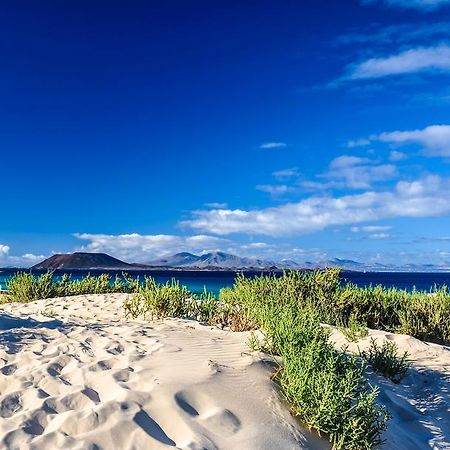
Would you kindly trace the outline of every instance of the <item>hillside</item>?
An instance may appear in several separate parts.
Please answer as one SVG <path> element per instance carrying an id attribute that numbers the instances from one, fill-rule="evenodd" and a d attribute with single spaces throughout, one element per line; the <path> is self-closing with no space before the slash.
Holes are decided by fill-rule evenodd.
<path id="1" fill-rule="evenodd" d="M 56 254 L 33 266 L 32 269 L 86 269 L 127 269 L 136 268 L 136 266 L 129 264 L 104 253 L 75 252 L 71 254 Z"/>

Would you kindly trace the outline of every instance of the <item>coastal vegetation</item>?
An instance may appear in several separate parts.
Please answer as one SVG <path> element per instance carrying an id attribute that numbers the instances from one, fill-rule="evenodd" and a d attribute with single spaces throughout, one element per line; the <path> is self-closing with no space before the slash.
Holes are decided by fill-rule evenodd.
<path id="1" fill-rule="evenodd" d="M 113 277 L 108 274 L 102 274 L 98 276 L 94 276 L 88 275 L 81 279 L 77 280 L 71 279 L 70 275 L 66 274 L 56 278 L 51 270 L 38 276 L 32 274 L 27 272 L 19 272 L 7 282 L 7 290 L 3 301 L 25 303 L 41 299 L 68 296 L 87 294 L 122 293 L 129 293 L 137 291 L 140 281 L 125 274 L 122 277 L 118 276 Z"/>
<path id="2" fill-rule="evenodd" d="M 369 369 L 397 383 L 405 376 L 409 366 L 408 354 L 398 355 L 398 349 L 393 342 L 378 343 L 372 339 L 369 348 L 358 355 L 349 354 L 346 347 L 337 351 L 330 340 L 330 329 L 322 324 L 334 325 L 342 331 L 349 341 L 358 341 L 368 335 L 368 328 L 409 334 L 423 340 L 447 344 L 450 340 L 450 295 L 446 288 L 436 288 L 430 293 L 383 288 L 379 286 L 364 288 L 342 284 L 337 269 L 309 272 L 286 272 L 280 276 L 266 275 L 253 278 L 238 275 L 232 288 L 222 289 L 219 299 L 205 291 L 200 295 L 195 294 L 175 280 L 160 285 L 150 276 L 141 280 L 124 275 L 113 278 L 109 275 L 89 276 L 81 280 L 72 280 L 68 275 L 56 279 L 51 272 L 38 276 L 27 273 L 18 273 L 8 284 L 7 301 L 27 302 L 42 298 L 92 293 L 107 293 L 124 292 L 130 294 L 124 304 L 126 316 L 154 318 L 175 317 L 190 318 L 236 331 L 260 330 L 249 335 L 248 344 L 252 351 L 262 351 L 273 356 L 278 365 L 273 377 L 278 382 L 285 397 L 291 406 L 291 412 L 308 426 L 328 436 L 335 449 L 371 449 L 380 443 L 389 418 L 389 412 L 377 403 L 378 390 L 369 385 L 366 374 Z"/>

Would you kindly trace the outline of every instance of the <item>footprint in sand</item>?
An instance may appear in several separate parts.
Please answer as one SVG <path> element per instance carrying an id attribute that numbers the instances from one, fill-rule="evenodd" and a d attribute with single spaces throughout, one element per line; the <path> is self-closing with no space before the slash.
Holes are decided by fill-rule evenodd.
<path id="1" fill-rule="evenodd" d="M 197 394 L 192 394 L 186 391 L 180 391 L 175 394 L 174 398 L 177 405 L 188 415 L 202 422 L 204 426 L 205 426 L 216 434 L 226 437 L 236 433 L 241 429 L 241 423 L 237 416 L 229 410 L 216 405 L 212 403 L 210 398 L 201 396 Z"/>
<path id="2" fill-rule="evenodd" d="M 130 370 L 128 369 L 124 369 L 118 371 L 113 374 L 113 377 L 116 382 L 128 382 L 130 377 Z"/>
<path id="3" fill-rule="evenodd" d="M 70 381 L 61 375 L 61 372 L 65 366 L 65 363 L 55 362 L 50 364 L 47 368 L 47 370 L 48 374 L 55 378 L 56 378 L 66 385 L 69 386 L 71 385 Z"/>
<path id="4" fill-rule="evenodd" d="M 105 371 L 113 369 L 111 363 L 107 360 L 100 360 L 88 368 L 89 371 L 94 372 Z"/>
<path id="5" fill-rule="evenodd" d="M 0 403 L 0 417 L 4 418 L 8 418 L 13 416 L 17 412 L 22 409 L 21 397 L 19 393 L 18 392 L 7 395 Z"/>
<path id="6" fill-rule="evenodd" d="M 1 373 L 6 376 L 12 375 L 12 374 L 16 372 L 17 368 L 17 365 L 15 364 L 10 364 L 5 366 L 1 369 Z"/>
<path id="7" fill-rule="evenodd" d="M 48 414 L 43 411 L 39 411 L 31 417 L 24 423 L 23 430 L 26 433 L 30 435 L 41 435 L 44 433 L 46 425 L 48 424 L 49 418 Z"/>
<path id="8" fill-rule="evenodd" d="M 124 348 L 122 344 L 120 342 L 116 341 L 115 341 L 106 348 L 106 351 L 111 354 L 116 355 L 118 355 L 124 352 Z"/>
<path id="9" fill-rule="evenodd" d="M 97 391 L 86 386 L 83 390 L 76 392 L 57 398 L 48 398 L 44 401 L 44 405 L 49 411 L 53 411 L 59 414 L 69 411 L 80 411 L 86 409 L 90 410 L 94 404 L 100 403 L 100 397 Z"/>

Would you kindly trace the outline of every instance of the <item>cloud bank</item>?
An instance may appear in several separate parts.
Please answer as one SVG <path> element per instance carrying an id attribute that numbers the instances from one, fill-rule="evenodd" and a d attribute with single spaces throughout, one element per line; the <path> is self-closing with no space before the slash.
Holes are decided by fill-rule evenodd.
<path id="1" fill-rule="evenodd" d="M 353 189 L 369 189 L 373 182 L 388 180 L 397 176 L 397 167 L 391 164 L 380 164 L 368 158 L 357 157 L 348 155 L 342 155 L 331 161 L 328 171 L 321 176 L 329 179 L 340 180 L 345 187 Z"/>
<path id="2" fill-rule="evenodd" d="M 419 47 L 403 51 L 397 54 L 385 57 L 373 58 L 367 60 L 360 63 L 354 64 L 349 67 L 349 72 L 346 78 L 352 80 L 380 78 L 390 76 L 422 72 L 450 72 L 450 46 L 443 44 L 435 47 Z"/>
<path id="3" fill-rule="evenodd" d="M 11 249 L 10 246 L 4 244 L 0 244 L 0 266 L 5 267 L 29 267 L 45 259 L 45 255 L 36 255 L 29 253 L 21 255 L 11 255 L 10 252 Z"/>
<path id="4" fill-rule="evenodd" d="M 432 217 L 443 216 L 450 213 L 450 179 L 444 179 L 435 175 L 431 175 L 414 181 L 401 181 L 396 184 L 392 191 L 369 191 L 359 194 L 336 197 L 326 196 L 311 197 L 296 203 L 290 203 L 275 207 L 251 210 L 234 209 L 206 210 L 194 211 L 191 219 L 182 221 L 181 225 L 198 231 L 212 233 L 218 235 L 226 235 L 234 233 L 241 233 L 253 235 L 266 235 L 276 237 L 298 235 L 320 231 L 331 226 L 355 224 L 399 217 Z"/>
<path id="5" fill-rule="evenodd" d="M 400 131 L 386 132 L 376 135 L 371 138 L 373 140 L 401 145 L 410 144 L 415 144 L 420 145 L 423 149 L 423 153 L 428 156 L 433 156 L 450 157 L 450 125 L 433 125 L 420 129 L 405 131 Z"/>

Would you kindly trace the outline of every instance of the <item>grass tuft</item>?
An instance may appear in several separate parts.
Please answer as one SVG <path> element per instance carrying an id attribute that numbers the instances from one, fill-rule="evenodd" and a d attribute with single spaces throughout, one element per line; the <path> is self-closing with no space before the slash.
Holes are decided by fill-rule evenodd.
<path id="1" fill-rule="evenodd" d="M 345 327 L 341 325 L 337 327 L 344 335 L 349 342 L 357 342 L 362 339 L 368 336 L 368 328 L 364 325 L 359 322 L 354 315 L 351 315 Z"/>
<path id="2" fill-rule="evenodd" d="M 407 359 L 409 355 L 406 351 L 402 356 L 398 357 L 398 347 L 395 342 L 385 341 L 380 347 L 374 338 L 371 338 L 371 343 L 368 350 L 361 353 L 361 355 L 370 365 L 374 371 L 391 380 L 395 383 L 399 383 L 404 377 L 410 365 Z"/>

